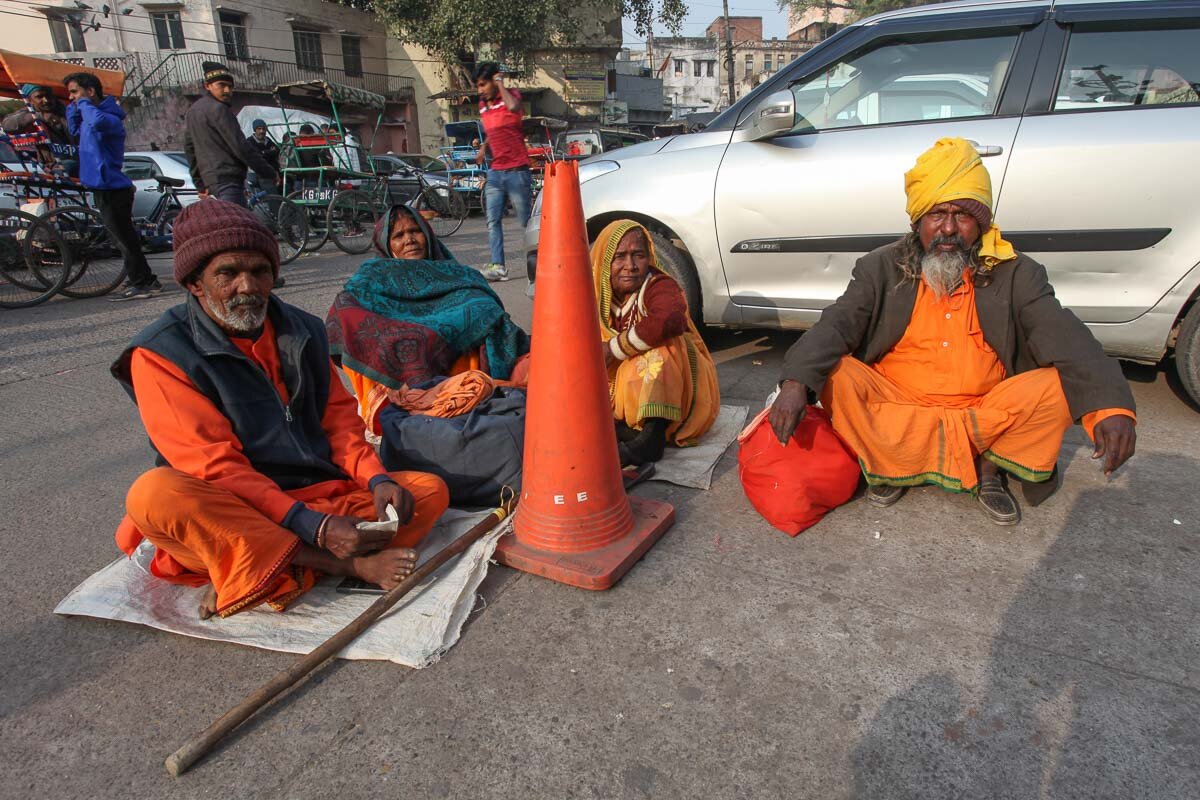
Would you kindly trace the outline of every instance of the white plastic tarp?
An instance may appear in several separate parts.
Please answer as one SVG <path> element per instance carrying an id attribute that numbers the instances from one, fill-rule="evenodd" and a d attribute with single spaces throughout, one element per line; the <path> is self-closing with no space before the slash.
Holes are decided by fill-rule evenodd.
<path id="1" fill-rule="evenodd" d="M 173 585 L 148 573 L 154 547 L 145 541 L 132 558 L 121 557 L 82 582 L 54 609 L 57 614 L 86 616 L 135 623 L 186 636 L 286 652 L 307 653 L 341 629 L 377 599 L 377 595 L 345 594 L 335 591 L 341 578 L 327 577 L 280 614 L 265 605 L 224 618 L 200 619 L 197 612 L 203 589 Z M 431 665 L 458 640 L 461 630 L 475 603 L 475 592 L 485 576 L 498 537 L 509 529 L 509 521 L 475 544 L 464 555 L 442 567 L 338 655 L 347 659 L 387 660 L 416 668 Z M 425 560 L 486 516 L 488 512 L 467 513 L 450 508 L 420 546 L 420 560 Z"/>

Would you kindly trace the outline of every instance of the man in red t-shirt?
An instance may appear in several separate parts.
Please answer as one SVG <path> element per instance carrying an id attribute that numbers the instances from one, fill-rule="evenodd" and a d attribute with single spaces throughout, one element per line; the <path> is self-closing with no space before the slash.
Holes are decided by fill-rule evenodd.
<path id="1" fill-rule="evenodd" d="M 503 217 L 507 202 L 511 199 L 523 229 L 527 225 L 531 208 L 531 180 L 530 165 L 522 127 L 521 94 L 505 86 L 499 65 L 494 62 L 483 62 L 475 69 L 474 79 L 480 98 L 480 116 L 486 139 L 476 158 L 476 164 L 485 165 L 487 152 L 492 153 L 484 194 L 487 218 L 491 262 L 481 270 L 487 279 L 493 281 L 507 280 L 504 252 Z"/>

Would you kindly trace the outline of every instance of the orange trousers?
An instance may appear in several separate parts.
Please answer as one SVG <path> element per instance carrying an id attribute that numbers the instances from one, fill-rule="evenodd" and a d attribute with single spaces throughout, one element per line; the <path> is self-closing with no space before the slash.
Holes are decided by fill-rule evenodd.
<path id="1" fill-rule="evenodd" d="M 293 533 L 269 520 L 239 497 L 208 482 L 165 466 L 147 471 L 134 482 L 126 497 L 127 523 L 156 546 L 156 555 L 151 570 L 155 575 L 176 583 L 197 586 L 211 582 L 216 589 L 218 614 L 227 616 L 266 601 L 278 611 L 313 586 L 318 576 L 313 569 L 294 566 L 291 562 L 302 541 Z M 394 472 L 390 477 L 414 496 L 414 516 L 396 532 L 390 547 L 414 547 L 430 530 L 449 504 L 448 489 L 438 476 L 416 472 Z M 318 513 L 352 516 L 367 520 L 376 519 L 372 492 L 348 480 L 324 482 L 287 493 Z"/>
<path id="2" fill-rule="evenodd" d="M 980 455 L 1026 481 L 1048 480 L 1055 465 L 1065 431 L 1074 424 L 1055 368 L 1036 369 L 1005 379 L 963 408 L 942 406 L 895 383 L 858 359 L 844 357 L 831 373 L 821 397 L 836 430 L 858 456 L 868 484 L 908 486 L 931 483 L 953 491 L 972 492 L 979 482 L 974 460 Z"/>

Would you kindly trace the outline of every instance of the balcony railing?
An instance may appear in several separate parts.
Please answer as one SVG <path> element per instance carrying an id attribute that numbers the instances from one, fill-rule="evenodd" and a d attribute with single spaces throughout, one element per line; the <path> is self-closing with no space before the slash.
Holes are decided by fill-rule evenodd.
<path id="1" fill-rule="evenodd" d="M 407 99 L 413 91 L 413 82 L 411 78 L 380 73 L 365 72 L 359 75 L 350 75 L 343 69 L 328 67 L 318 70 L 302 68 L 291 62 L 255 58 L 231 60 L 221 54 L 186 51 L 176 51 L 169 53 L 92 53 L 59 54 L 47 56 L 60 61 L 110 69 L 122 69 L 127 73 L 125 94 L 148 94 L 156 89 L 180 87 L 187 91 L 201 92 L 203 73 L 202 63 L 206 61 L 218 61 L 227 65 L 234 76 L 237 91 L 271 93 L 276 85 L 319 79 L 367 90 L 391 99 Z"/>

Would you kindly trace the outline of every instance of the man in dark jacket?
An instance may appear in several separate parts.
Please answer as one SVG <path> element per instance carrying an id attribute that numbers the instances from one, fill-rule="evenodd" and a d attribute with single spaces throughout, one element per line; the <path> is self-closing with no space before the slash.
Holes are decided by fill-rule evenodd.
<path id="1" fill-rule="evenodd" d="M 255 119 L 252 124 L 252 134 L 246 140 L 249 145 L 256 150 L 265 161 L 273 166 L 279 163 L 280 152 L 279 148 L 269 136 L 266 122 L 261 119 Z M 249 179 L 251 184 L 257 191 L 270 191 L 273 187 L 271 182 L 254 172 Z"/>
<path id="2" fill-rule="evenodd" d="M 66 117 L 69 131 L 79 142 L 79 177 L 84 186 L 91 190 L 96 207 L 105 226 L 122 252 L 128 277 L 128 286 L 112 300 L 124 300 L 148 298 L 161 292 L 162 286 L 149 267 L 141 246 L 141 240 L 132 220 L 134 189 L 132 181 L 122 173 L 125 138 L 124 121 L 126 114 L 111 96 L 104 96 L 100 80 L 92 73 L 80 72 L 66 76 L 64 82 L 72 101 L 68 107 Z"/>
<path id="3" fill-rule="evenodd" d="M 276 163 L 265 160 L 257 149 L 246 140 L 230 107 L 234 86 L 233 76 L 225 66 L 215 62 L 203 62 L 205 93 L 190 107 L 185 117 L 185 148 L 194 184 L 201 193 L 246 206 L 245 185 L 248 170 L 253 170 L 261 180 L 274 184 L 277 176 Z"/>
<path id="4" fill-rule="evenodd" d="M 790 439 L 811 396 L 820 397 L 838 432 L 857 453 L 868 483 L 868 501 L 883 508 L 899 500 L 907 487 L 927 483 L 975 495 L 988 518 L 998 525 L 1017 525 L 1021 514 L 1001 469 L 1025 482 L 1026 499 L 1035 505 L 1056 487 L 1056 463 L 1064 432 L 1078 419 L 1095 442 L 1094 456 L 1110 475 L 1133 454 L 1136 440 L 1134 400 L 1116 361 L 1109 359 L 1085 325 L 1057 302 L 1043 266 L 1013 250 L 992 223 L 991 179 L 971 144 L 962 139 L 941 139 L 905 174 L 912 233 L 859 259 L 847 290 L 788 352 L 769 421 L 781 443 Z"/>
<path id="5" fill-rule="evenodd" d="M 174 274 L 188 298 L 139 333 L 111 369 L 137 405 L 159 465 L 137 479 L 126 496 L 127 514 L 116 533 L 119 547 L 131 554 L 144 537 L 156 546 L 150 572 L 171 582 L 208 587 L 199 614 L 226 616 L 265 602 L 280 610 L 313 585 L 319 573 L 354 576 L 392 589 L 415 568 L 415 548 L 449 504 L 446 486 L 437 476 L 414 472 L 387 472 L 364 437 L 363 422 L 330 361 L 328 342 L 322 321 L 271 296 L 280 258 L 275 237 L 249 210 L 214 198 L 184 208 L 173 226 Z M 387 521 L 389 505 L 399 522 L 389 530 L 362 530 L 360 520 Z"/>

